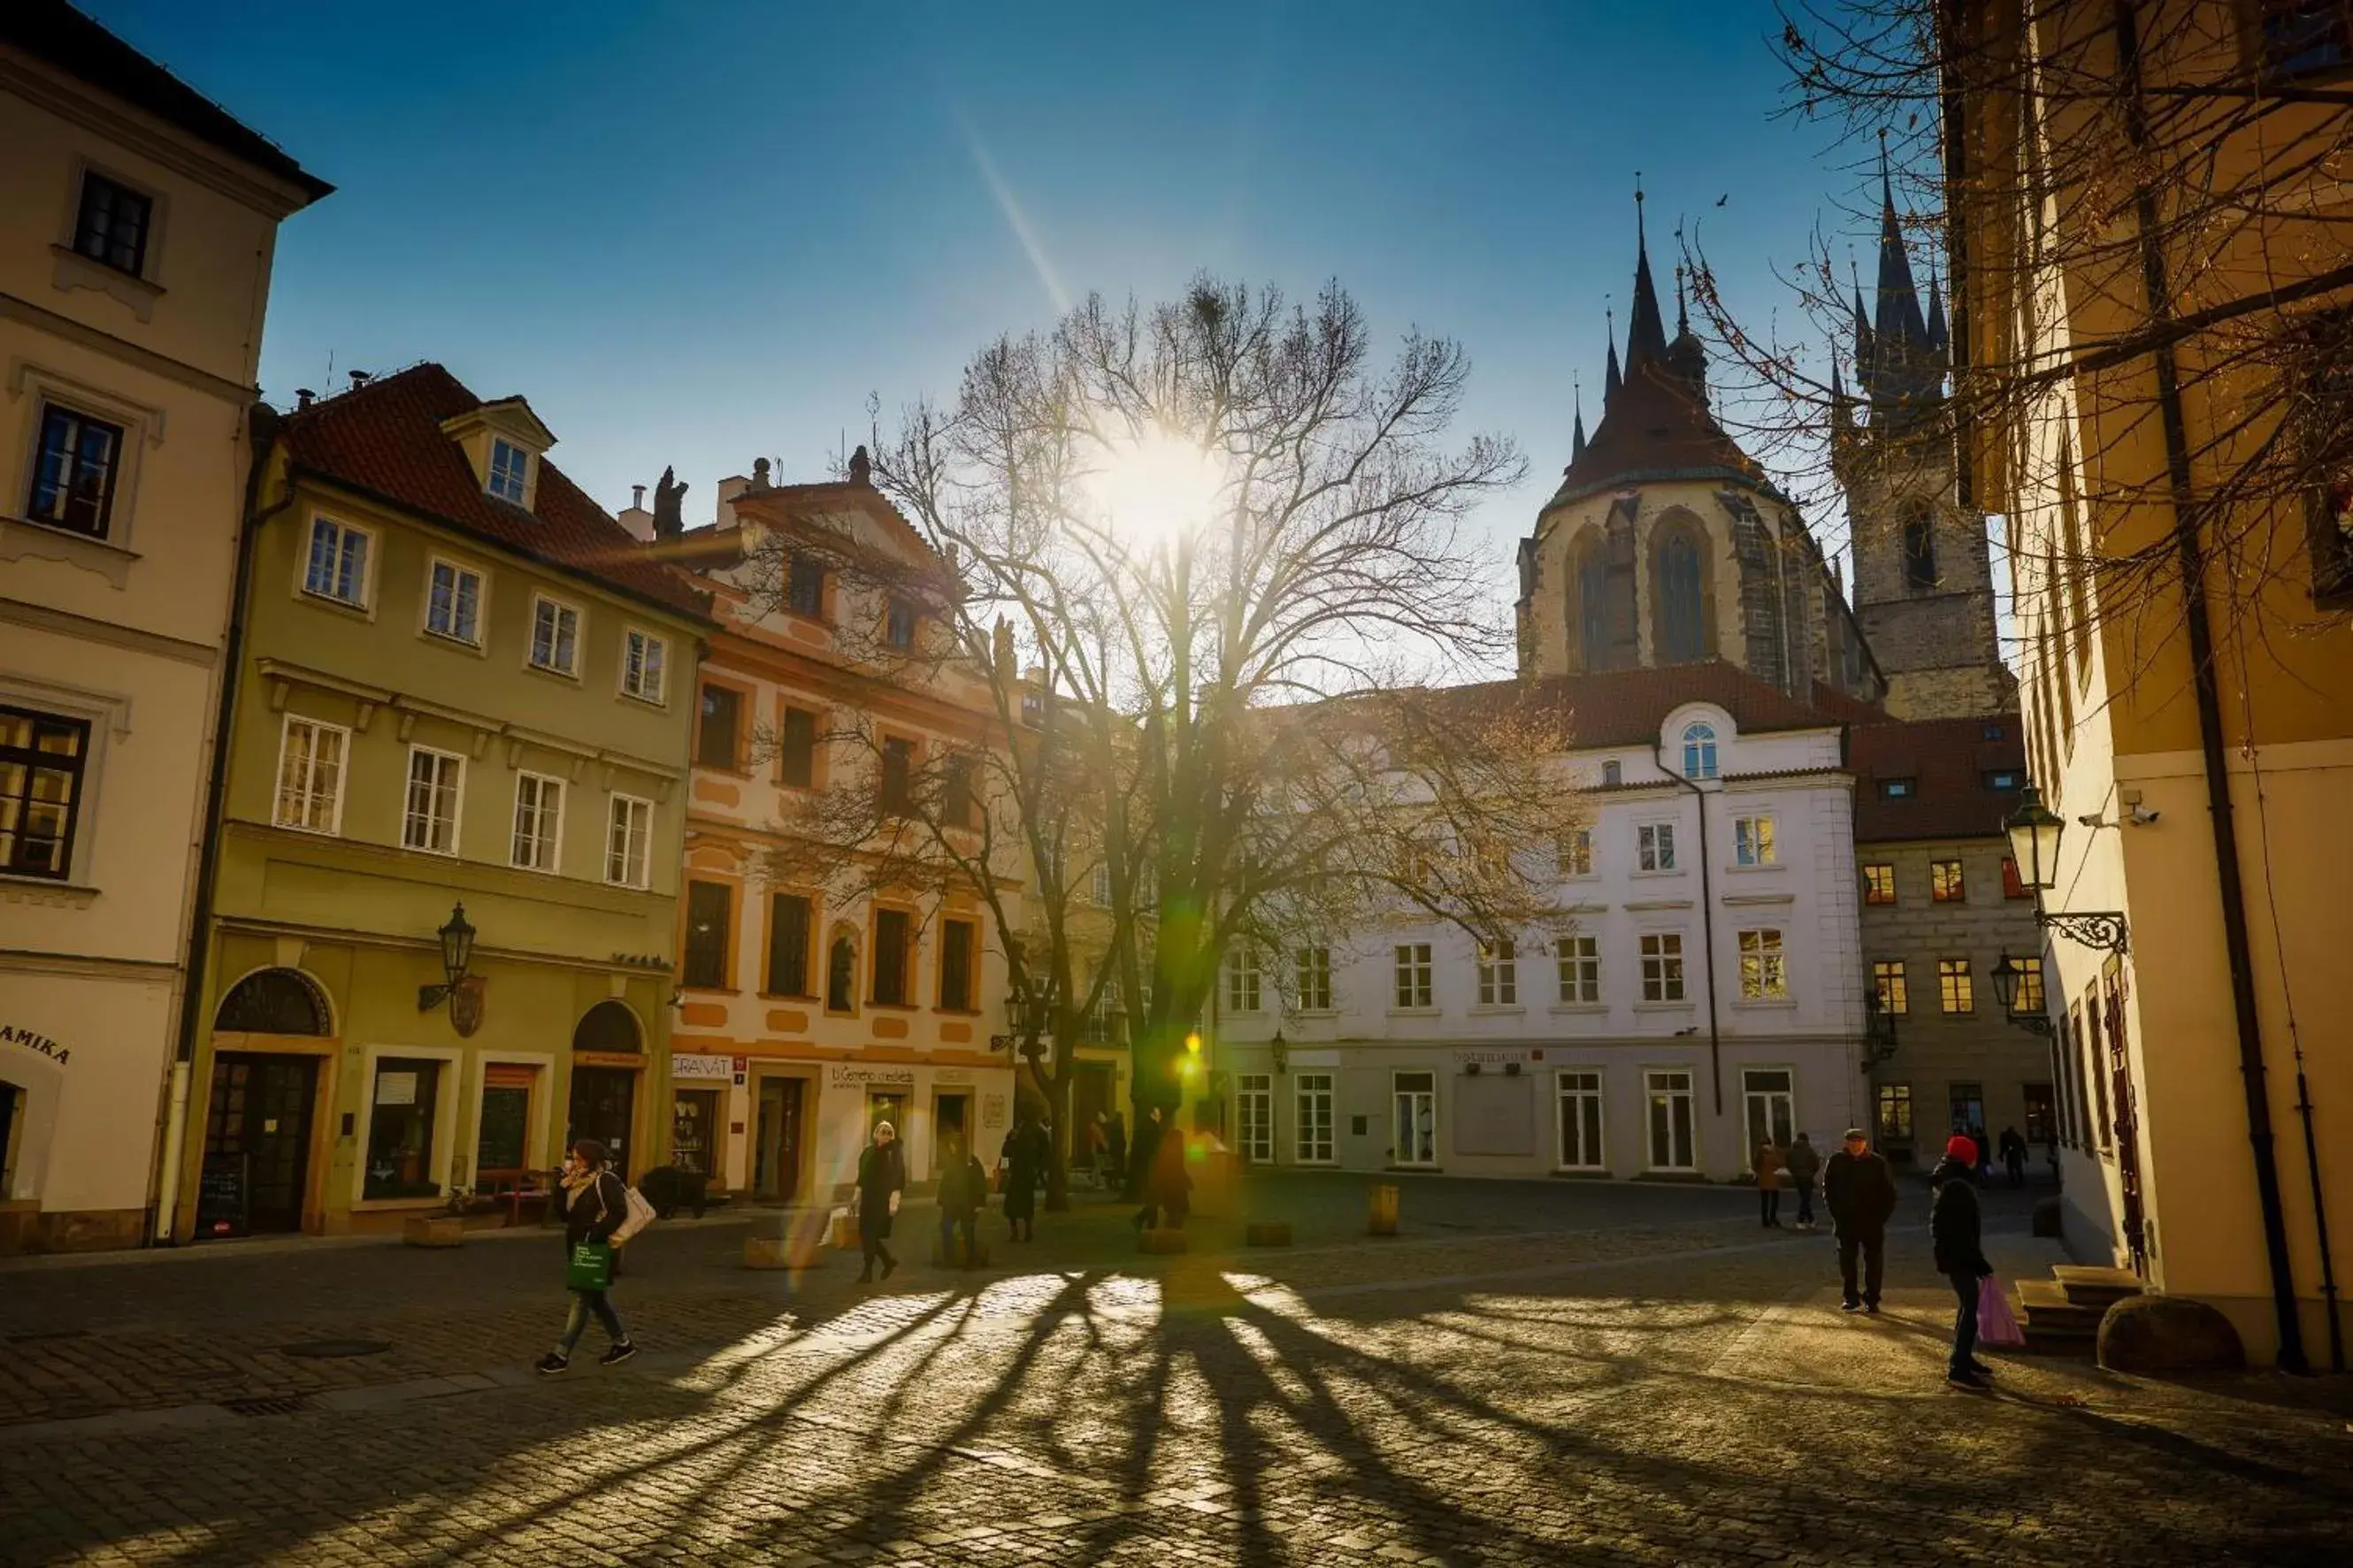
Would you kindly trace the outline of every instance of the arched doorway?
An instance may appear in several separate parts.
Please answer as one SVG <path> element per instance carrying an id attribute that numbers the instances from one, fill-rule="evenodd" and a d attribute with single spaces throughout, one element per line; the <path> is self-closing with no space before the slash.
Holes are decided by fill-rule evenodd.
<path id="1" fill-rule="evenodd" d="M 195 1236 L 199 1239 L 300 1231 L 303 1224 L 311 1172 L 314 1118 L 322 1058 L 314 1049 L 290 1046 L 293 1040 L 332 1038 L 333 1012 L 324 986 L 299 968 L 275 966 L 258 970 L 238 980 L 223 997 L 215 1014 L 215 1037 L 234 1037 L 237 1048 L 216 1049 L 213 1057 L 196 1195 Z"/>
<path id="2" fill-rule="evenodd" d="M 614 1169 L 627 1179 L 638 1165 L 633 1145 L 636 1090 L 642 1068 L 643 1030 L 637 1017 L 624 1003 L 607 999 L 590 1007 L 576 1024 L 573 1038 L 574 1058 L 565 1146 L 566 1150 L 584 1138 L 602 1143 Z"/>

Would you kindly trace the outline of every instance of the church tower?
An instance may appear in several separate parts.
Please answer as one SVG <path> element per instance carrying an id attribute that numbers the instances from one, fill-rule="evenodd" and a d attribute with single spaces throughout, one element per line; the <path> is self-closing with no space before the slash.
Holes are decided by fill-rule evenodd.
<path id="1" fill-rule="evenodd" d="M 1859 282 L 1852 308 L 1858 399 L 1850 398 L 1835 360 L 1832 374 L 1831 447 L 1834 471 L 1846 495 L 1854 561 L 1854 607 L 1862 634 L 1888 681 L 1885 707 L 1899 719 L 1946 718 L 2016 711 L 2017 682 L 2000 658 L 1986 519 L 1958 503 L 1954 433 L 1945 390 L 1950 344 L 1943 305 L 1933 273 L 1924 312 L 1884 166 L 1883 205 L 1874 313 L 1868 315 Z"/>

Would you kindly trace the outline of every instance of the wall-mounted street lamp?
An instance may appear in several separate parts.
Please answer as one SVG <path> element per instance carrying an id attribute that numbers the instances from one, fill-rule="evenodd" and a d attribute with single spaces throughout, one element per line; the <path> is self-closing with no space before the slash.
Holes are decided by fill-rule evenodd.
<path id="1" fill-rule="evenodd" d="M 449 998 L 467 976 L 477 932 L 466 920 L 461 903 L 455 904 L 450 919 L 437 931 L 447 984 L 419 987 L 418 1011 L 427 1013 Z"/>
<path id="2" fill-rule="evenodd" d="M 2034 892 L 2037 924 L 2085 946 L 2123 955 L 2127 950 L 2127 921 L 2120 911 L 2047 912 L 2043 908 L 2043 894 L 2054 887 L 2058 869 L 2058 851 L 2065 826 L 2063 820 L 2042 803 L 2038 789 L 2031 784 L 2024 789 L 2020 807 L 2003 822 L 2021 882 Z"/>
<path id="3" fill-rule="evenodd" d="M 1862 1067 L 1864 1071 L 1894 1057 L 1898 1045 L 1896 1016 L 1883 1005 L 1876 988 L 1865 994 L 1866 1024 L 1864 1035 L 1865 1050 Z"/>
<path id="4" fill-rule="evenodd" d="M 1287 1073 L 1289 1052 L 1288 1043 L 1279 1026 L 1271 1042 L 1271 1049 L 1274 1073 L 1282 1075 Z"/>
<path id="5" fill-rule="evenodd" d="M 2052 1031 L 2052 1020 L 2038 1006 L 2021 1010 L 2017 1005 L 2023 980 L 2029 972 L 2010 955 L 2004 952 L 1991 972 L 1991 978 L 1999 1002 L 2008 1021 L 2011 1026 L 2039 1036 L 2048 1037 Z"/>

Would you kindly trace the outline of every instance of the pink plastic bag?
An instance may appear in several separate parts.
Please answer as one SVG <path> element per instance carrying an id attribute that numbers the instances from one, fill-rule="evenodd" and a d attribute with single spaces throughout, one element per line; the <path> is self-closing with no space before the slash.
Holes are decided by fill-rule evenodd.
<path id="1" fill-rule="evenodd" d="M 1978 1315 L 1978 1342 L 1989 1347 L 2015 1349 L 2023 1347 L 2025 1342 L 2023 1332 L 2010 1305 L 2007 1293 L 1998 1276 L 1989 1274 L 1980 1279 Z"/>

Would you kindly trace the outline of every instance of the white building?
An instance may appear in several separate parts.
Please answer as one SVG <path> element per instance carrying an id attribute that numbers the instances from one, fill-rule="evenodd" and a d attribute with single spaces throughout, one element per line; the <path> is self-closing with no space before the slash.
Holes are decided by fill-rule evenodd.
<path id="1" fill-rule="evenodd" d="M 1571 710 L 1572 763 L 1591 783 L 1592 823 L 1577 841 L 1558 847 L 1560 921 L 1486 955 L 1458 928 L 1407 922 L 1364 932 L 1343 948 L 1229 957 L 1219 996 L 1217 1060 L 1231 1076 L 1235 1145 L 1252 1163 L 1507 1176 L 1550 1174 L 1718 1181 L 1740 1177 L 1759 1138 L 1806 1131 L 1824 1149 L 1865 1116 L 1858 889 L 1843 722 L 1725 662 L 1707 662 L 1563 678 L 1543 683 Z"/>

